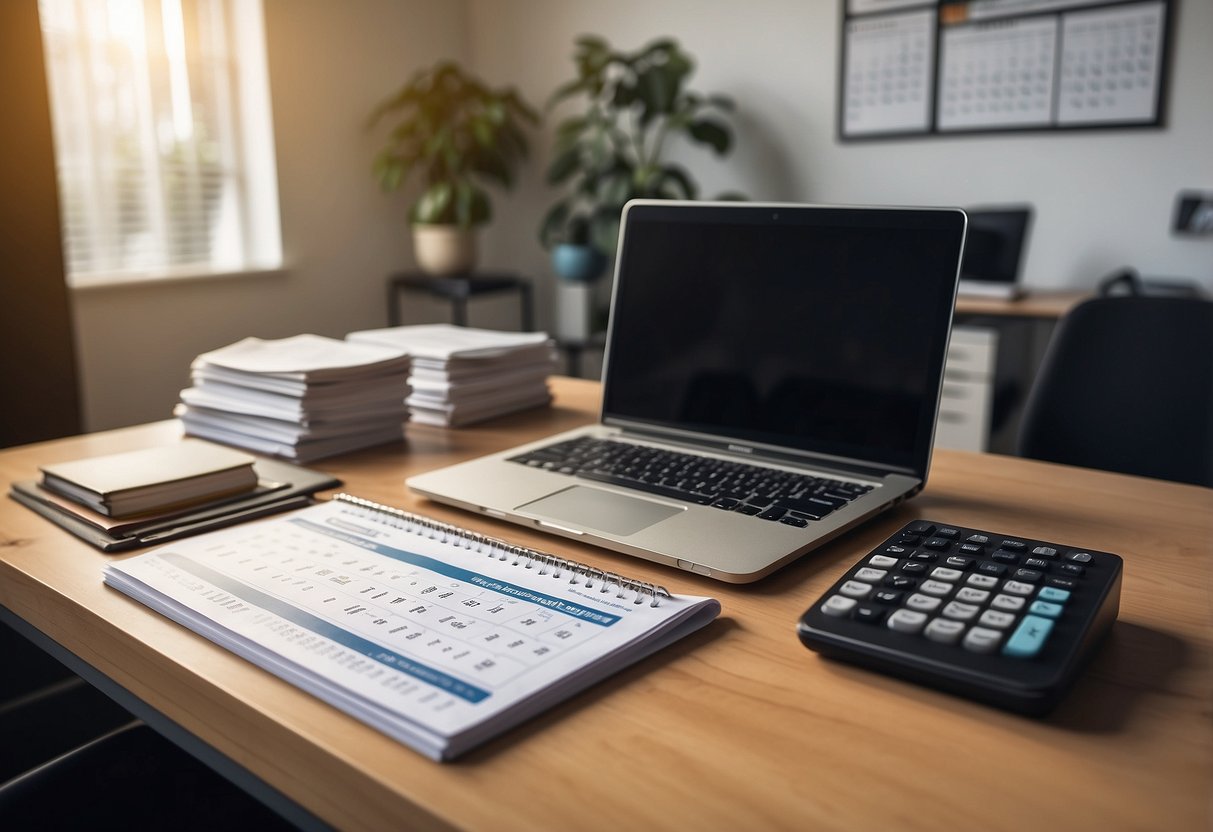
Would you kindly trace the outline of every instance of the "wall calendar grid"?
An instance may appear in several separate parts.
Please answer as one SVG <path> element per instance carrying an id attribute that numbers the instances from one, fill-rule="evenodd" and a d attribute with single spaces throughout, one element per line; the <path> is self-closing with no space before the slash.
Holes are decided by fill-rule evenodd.
<path id="1" fill-rule="evenodd" d="M 837 136 L 844 141 L 928 135 L 1162 126 L 1172 21 L 1177 0 L 850 0 L 843 0 Z"/>

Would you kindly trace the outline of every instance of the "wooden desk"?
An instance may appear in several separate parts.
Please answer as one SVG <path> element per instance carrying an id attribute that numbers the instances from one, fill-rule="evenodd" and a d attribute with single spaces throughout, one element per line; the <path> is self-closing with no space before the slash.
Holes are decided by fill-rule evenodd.
<path id="1" fill-rule="evenodd" d="M 755 585 L 733 587 L 420 501 L 403 490 L 404 476 L 589 421 L 596 411 L 600 387 L 590 382 L 560 379 L 554 407 L 455 432 L 413 426 L 408 447 L 358 453 L 321 466 L 346 479 L 349 491 L 667 584 L 671 589 L 720 597 L 725 611 L 715 624 L 453 763 L 437 765 L 102 585 L 101 570 L 107 559 L 9 500 L 0 505 L 0 604 L 188 732 L 334 825 L 345 829 L 454 828 L 506 830 L 563 829 L 1126 829 L 1209 830 L 1213 770 L 1213 490 L 1013 459 L 940 450 L 925 494 Z M 793 629 L 798 615 L 860 555 L 905 521 L 921 516 L 1119 552 L 1126 560 L 1120 619 L 1088 670 L 1056 712 L 1042 721 L 1022 718 L 821 658 L 800 646 Z M 0 452 L 0 479 L 29 479 L 41 463 L 174 441 L 179 428 L 167 422 Z"/>
<path id="2" fill-rule="evenodd" d="M 976 316 L 1023 317 L 1049 319 L 1057 320 L 1080 302 L 1093 296 L 1090 291 L 1033 291 L 1021 298 L 1012 300 L 960 295 L 957 299 L 955 313 L 959 316 Z"/>

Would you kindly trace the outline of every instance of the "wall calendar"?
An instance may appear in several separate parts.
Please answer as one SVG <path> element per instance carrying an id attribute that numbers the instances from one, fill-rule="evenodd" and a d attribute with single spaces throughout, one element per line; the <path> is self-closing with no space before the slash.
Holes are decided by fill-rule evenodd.
<path id="1" fill-rule="evenodd" d="M 843 140 L 1003 131 L 1162 126 L 1171 22 L 1176 0 L 843 0 L 838 133 Z"/>

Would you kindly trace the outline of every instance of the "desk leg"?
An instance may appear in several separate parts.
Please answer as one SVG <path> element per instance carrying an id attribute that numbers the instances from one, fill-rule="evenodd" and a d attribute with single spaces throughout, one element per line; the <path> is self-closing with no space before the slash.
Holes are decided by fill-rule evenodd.
<path id="1" fill-rule="evenodd" d="M 452 312 L 454 325 L 462 327 L 467 327 L 467 299 L 462 297 L 456 297 L 452 299 Z"/>
<path id="2" fill-rule="evenodd" d="M 528 283 L 524 282 L 519 285 L 520 299 L 522 332 L 533 332 L 535 329 L 534 322 L 533 299 L 532 286 Z"/>
<path id="3" fill-rule="evenodd" d="M 568 371 L 570 376 L 576 378 L 581 378 L 581 364 L 582 346 L 568 345 L 565 349 L 568 361 Z"/>
<path id="4" fill-rule="evenodd" d="M 0 606 L 0 620 L 61 662 L 86 681 L 169 740 L 300 829 L 311 830 L 332 830 L 330 826 L 282 793 L 176 723 L 5 607 Z"/>
<path id="5" fill-rule="evenodd" d="M 388 327 L 395 327 L 400 325 L 399 295 L 399 290 L 395 284 L 389 282 L 387 288 Z"/>

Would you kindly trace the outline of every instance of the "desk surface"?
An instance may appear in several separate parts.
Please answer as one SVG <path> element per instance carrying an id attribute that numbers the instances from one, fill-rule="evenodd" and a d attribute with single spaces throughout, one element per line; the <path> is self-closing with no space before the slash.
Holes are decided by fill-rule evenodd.
<path id="1" fill-rule="evenodd" d="M 1023 317 L 1047 319 L 1058 319 L 1080 302 L 1094 296 L 1090 291 L 1032 291 L 1022 297 L 1014 300 L 961 295 L 957 297 L 955 313 L 959 315 L 983 315 L 1009 317 Z"/>
<path id="2" fill-rule="evenodd" d="M 11 501 L 0 501 L 0 604 L 192 733 L 340 828 L 605 829 L 878 829 L 1210 829 L 1213 750 L 1213 490 L 1000 457 L 939 450 L 924 494 L 755 585 L 731 586 L 430 504 L 404 492 L 404 476 L 591 421 L 597 411 L 598 384 L 557 378 L 555 407 L 457 431 L 410 426 L 408 446 L 360 452 L 319 466 L 345 479 L 348 491 L 666 584 L 674 591 L 716 595 L 723 603 L 723 616 L 709 627 L 453 763 L 437 765 L 102 585 L 101 568 L 111 557 L 91 549 Z M 1046 720 L 1022 718 L 821 658 L 800 646 L 793 627 L 799 614 L 855 560 L 902 523 L 921 516 L 1117 552 L 1126 558 L 1120 620 L 1067 700 Z M 180 428 L 168 422 L 0 451 L 0 484 L 33 477 L 43 463 L 176 441 Z"/>

